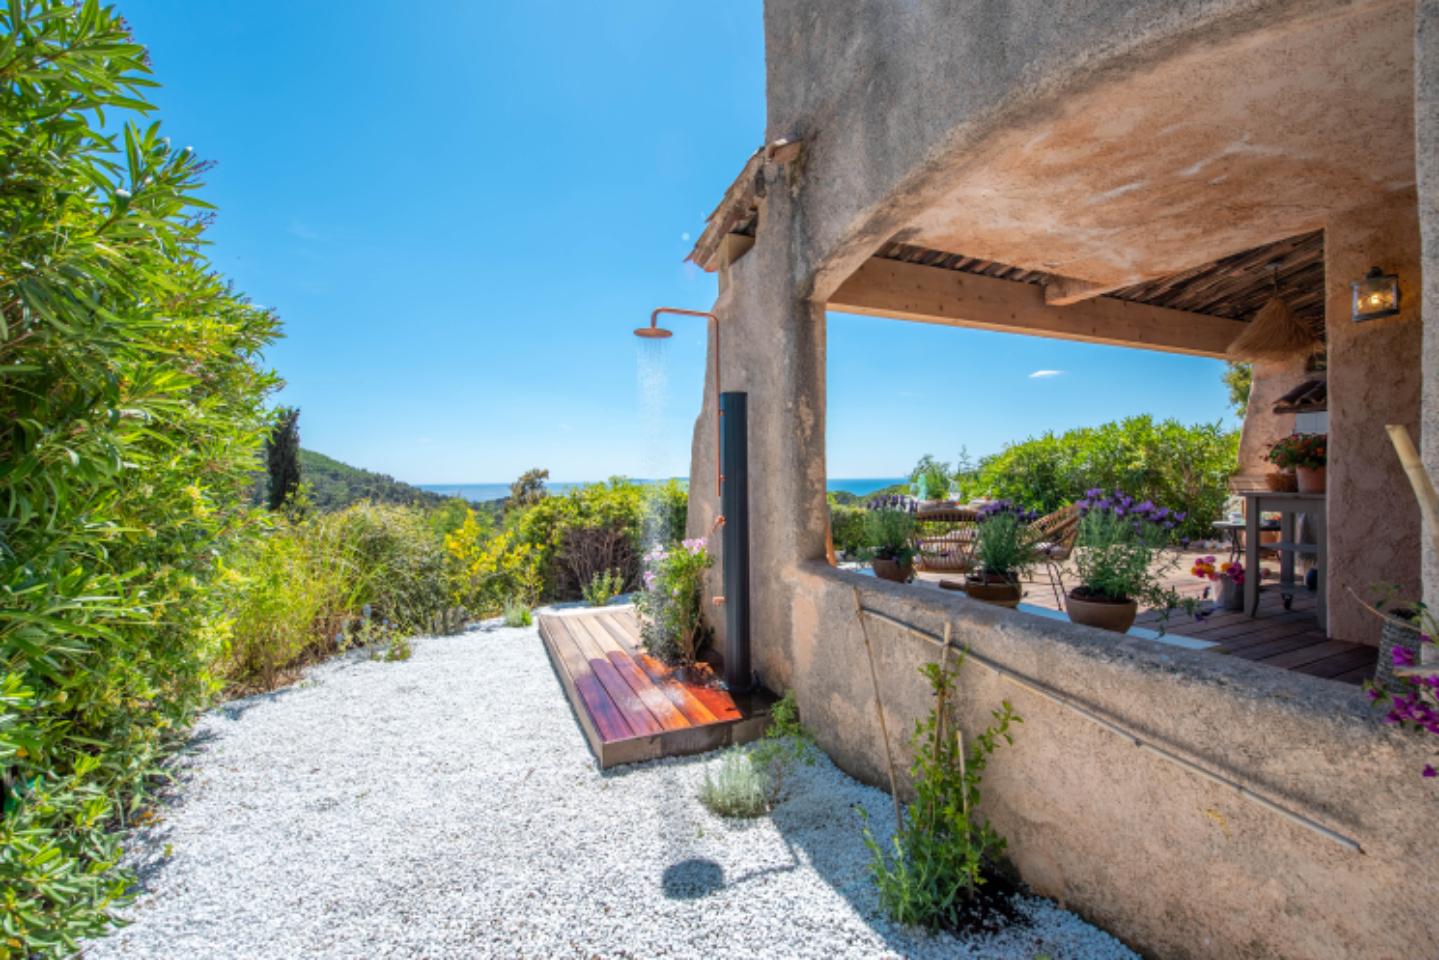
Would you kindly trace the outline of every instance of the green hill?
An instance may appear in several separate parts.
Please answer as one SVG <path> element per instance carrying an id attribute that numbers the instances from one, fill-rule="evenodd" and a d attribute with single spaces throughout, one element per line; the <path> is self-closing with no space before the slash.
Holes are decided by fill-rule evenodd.
<path id="1" fill-rule="evenodd" d="M 394 479 L 387 475 L 351 466 L 317 452 L 300 449 L 301 481 L 309 490 L 311 504 L 322 510 L 336 510 L 361 500 L 370 500 L 378 503 L 405 504 L 433 507 L 444 503 L 448 498 Z"/>

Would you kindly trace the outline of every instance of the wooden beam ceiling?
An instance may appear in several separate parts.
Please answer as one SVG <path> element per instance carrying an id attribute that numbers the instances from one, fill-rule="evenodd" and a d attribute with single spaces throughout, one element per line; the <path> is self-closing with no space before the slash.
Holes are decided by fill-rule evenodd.
<path id="1" fill-rule="evenodd" d="M 835 311 L 1001 331 L 1218 358 L 1224 358 L 1229 344 L 1248 326 L 1243 321 L 1100 296 L 1059 307 L 1046 303 L 1042 285 L 877 257 L 866 262 L 831 297 L 826 308 Z"/>

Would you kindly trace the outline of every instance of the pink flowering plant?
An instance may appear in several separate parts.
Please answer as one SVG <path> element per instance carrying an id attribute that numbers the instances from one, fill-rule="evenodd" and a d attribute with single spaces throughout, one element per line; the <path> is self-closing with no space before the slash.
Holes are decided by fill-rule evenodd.
<path id="1" fill-rule="evenodd" d="M 637 597 L 636 606 L 640 621 L 642 642 L 649 653 L 667 663 L 688 666 L 693 664 L 708 635 L 703 615 L 704 573 L 713 563 L 705 538 L 695 538 L 668 545 L 658 545 L 644 555 L 643 588 Z"/>
<path id="2" fill-rule="evenodd" d="M 1387 708 L 1384 722 L 1423 735 L 1439 736 L 1439 664 L 1431 668 L 1396 676 L 1391 684 L 1381 684 L 1371 681 L 1365 685 L 1367 694 L 1377 706 Z M 1411 603 L 1412 617 L 1405 622 L 1419 629 L 1420 647 L 1439 644 L 1439 621 L 1422 602 Z M 1414 651 L 1397 645 L 1392 651 L 1394 668 L 1413 668 L 1419 660 Z M 1421 775 L 1426 778 L 1439 778 L 1435 763 L 1424 764 Z M 1384 616 L 1396 616 L 1392 612 Z"/>

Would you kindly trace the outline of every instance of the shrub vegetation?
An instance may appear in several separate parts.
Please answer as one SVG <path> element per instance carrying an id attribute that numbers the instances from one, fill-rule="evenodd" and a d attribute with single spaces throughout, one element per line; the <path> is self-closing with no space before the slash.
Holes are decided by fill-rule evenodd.
<path id="1" fill-rule="evenodd" d="M 1186 516 L 1177 534 L 1195 538 L 1212 536 L 1212 523 L 1222 515 L 1227 493 L 1227 480 L 1237 466 L 1238 434 L 1217 423 L 1186 426 L 1174 420 L 1156 421 L 1150 416 L 1137 416 L 1095 427 L 1045 435 L 1007 447 L 1002 453 L 982 460 L 975 486 L 989 496 L 1006 499 L 1045 514 L 1082 498 L 1090 488 L 1122 489 L 1138 499 L 1161 503 Z"/>
<path id="2" fill-rule="evenodd" d="M 277 333 L 277 318 L 236 294 L 201 256 L 207 206 L 198 196 L 204 165 L 189 148 L 174 148 L 155 123 L 140 126 L 152 81 L 146 55 L 116 13 L 92 1 L 22 0 L 0 8 L 0 542 L 0 926 L 0 957 L 71 953 L 80 937 L 101 933 L 127 884 L 112 868 L 119 854 L 116 830 L 138 812 L 161 754 L 216 685 L 205 664 L 223 644 L 225 625 L 215 581 L 222 545 L 244 528 L 246 494 L 269 423 L 262 402 L 276 380 L 260 366 L 259 352 Z"/>

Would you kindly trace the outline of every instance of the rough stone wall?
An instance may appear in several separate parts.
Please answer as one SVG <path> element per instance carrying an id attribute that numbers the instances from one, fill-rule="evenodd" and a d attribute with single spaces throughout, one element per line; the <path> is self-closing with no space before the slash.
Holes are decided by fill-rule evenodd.
<path id="1" fill-rule="evenodd" d="M 1431 477 L 1439 478 L 1439 0 L 1419 0 L 1416 7 L 1416 157 L 1420 227 L 1422 239 L 1422 298 L 1423 332 L 1422 339 L 1423 405 L 1421 449 Z M 1426 539 L 1424 551 L 1424 591 L 1426 602 L 1432 609 L 1439 609 L 1439 555 Z"/>
<path id="2" fill-rule="evenodd" d="M 957 700 L 961 728 L 977 732 L 1006 697 L 1023 718 L 1013 747 L 1000 748 L 986 774 L 982 811 L 1009 842 L 1009 855 L 1031 887 L 1077 910 L 1151 956 L 1170 958 L 1369 958 L 1435 955 L 1439 950 L 1439 916 L 1423 906 L 1420 891 L 1439 890 L 1439 864 L 1429 854 L 1424 825 L 1439 813 L 1439 797 L 1417 777 L 1427 745 L 1381 724 L 1360 690 L 1219 656 L 1167 647 L 982 605 L 942 591 L 907 588 L 814 564 L 801 570 L 792 616 L 796 696 L 804 719 L 839 765 L 876 784 L 887 780 L 856 600 L 937 635 L 951 622 L 957 643 L 1203 764 L 1360 843 L 1364 853 L 1353 852 L 1223 787 L 1136 748 L 1132 742 L 971 662 L 963 668 Z M 939 647 L 880 620 L 866 617 L 888 728 L 907 768 L 911 750 L 899 741 L 931 707 L 919 666 L 938 659 Z"/>
<path id="3" fill-rule="evenodd" d="M 1384 582 L 1398 584 L 1404 596 L 1416 597 L 1420 590 L 1420 517 L 1417 503 L 1384 428 L 1387 423 L 1401 423 L 1419 437 L 1421 391 L 1421 283 L 1419 231 L 1413 192 L 1396 195 L 1392 204 L 1356 211 L 1330 220 L 1325 233 L 1326 312 L 1329 367 L 1328 594 L 1330 636 L 1377 645 L 1382 625 L 1358 599 L 1371 597 L 1373 584 Z M 1400 276 L 1402 314 L 1357 324 L 1351 320 L 1351 284 L 1375 264 Z"/>

